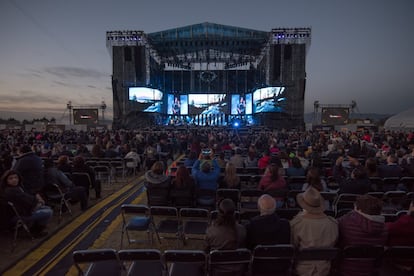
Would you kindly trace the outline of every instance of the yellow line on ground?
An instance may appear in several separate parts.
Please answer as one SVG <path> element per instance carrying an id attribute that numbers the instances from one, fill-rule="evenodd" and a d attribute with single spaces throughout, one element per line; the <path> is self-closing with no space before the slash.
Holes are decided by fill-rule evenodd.
<path id="1" fill-rule="evenodd" d="M 93 249 L 103 248 L 104 244 L 113 233 L 116 229 L 119 229 L 119 226 L 122 222 L 122 216 L 118 215 L 111 223 L 107 228 L 94 243 L 90 248 Z M 146 195 L 145 193 L 141 193 L 138 197 L 131 202 L 131 204 L 140 204 Z M 72 265 L 66 275 L 68 276 L 73 275 L 78 275 L 78 271 L 74 265 Z"/>
<path id="2" fill-rule="evenodd" d="M 74 231 L 77 227 L 88 219 L 99 210 L 103 208 L 108 204 L 115 198 L 125 192 L 129 189 L 136 184 L 132 184 L 130 183 L 122 188 L 112 195 L 106 198 L 74 219 L 72 222 L 56 233 L 52 237 L 26 256 L 14 266 L 8 270 L 3 274 L 5 276 L 10 275 L 12 276 L 17 275 L 21 275 L 25 272 L 37 262 L 43 258 L 54 247 L 61 242 L 70 234 Z M 105 210 L 101 217 L 96 220 L 93 224 L 94 226 L 99 222 L 114 208 L 110 208 Z M 84 236 L 90 231 L 85 231 L 79 236 Z M 92 224 L 87 227 L 92 230 Z M 125 196 L 126 199 L 129 195 L 129 194 Z M 74 244 L 70 247 L 74 248 Z"/>

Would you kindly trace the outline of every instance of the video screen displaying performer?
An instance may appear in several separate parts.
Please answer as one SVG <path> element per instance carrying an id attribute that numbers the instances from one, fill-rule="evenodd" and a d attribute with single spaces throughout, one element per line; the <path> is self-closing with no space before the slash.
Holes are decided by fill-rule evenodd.
<path id="1" fill-rule="evenodd" d="M 235 94 L 231 94 L 231 115 L 242 115 L 251 114 L 252 112 L 252 95 L 251 93 L 243 95 Z"/>

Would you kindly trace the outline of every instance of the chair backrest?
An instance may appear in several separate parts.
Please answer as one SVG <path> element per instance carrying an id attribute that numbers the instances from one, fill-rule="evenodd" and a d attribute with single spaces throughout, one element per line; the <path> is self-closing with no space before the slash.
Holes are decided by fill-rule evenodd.
<path id="1" fill-rule="evenodd" d="M 383 192 L 383 179 L 380 177 L 369 177 L 370 185 L 370 190 L 376 192 Z"/>
<path id="2" fill-rule="evenodd" d="M 160 251 L 156 249 L 127 249 L 125 250 L 119 250 L 118 255 L 120 260 L 125 266 L 129 263 L 128 271 L 128 275 L 149 275 L 160 276 L 164 275 L 165 267 L 164 263 L 162 260 L 162 256 Z"/>
<path id="3" fill-rule="evenodd" d="M 214 250 L 210 252 L 208 265 L 209 275 L 241 275 L 248 271 L 251 260 L 252 255 L 250 250 L 243 248 L 242 249 L 228 250 Z"/>
<path id="4" fill-rule="evenodd" d="M 218 205 L 220 201 L 227 198 L 231 199 L 234 203 L 237 208 L 240 198 L 240 190 L 238 189 L 217 189 L 216 194 L 216 201 Z"/>
<path id="5" fill-rule="evenodd" d="M 118 257 L 116 250 L 112 249 L 90 249 L 86 250 L 80 250 L 74 251 L 72 255 L 74 263 L 76 267 L 81 275 L 100 275 L 98 274 L 107 275 L 121 275 L 123 270 L 122 265 Z M 81 268 L 80 264 L 89 262 L 89 265 L 85 271 Z"/>
<path id="6" fill-rule="evenodd" d="M 168 206 L 170 202 L 169 199 L 169 189 L 165 187 L 156 188 L 158 187 L 156 187 L 146 188 L 147 199 L 148 205 L 151 206 Z"/>
<path id="7" fill-rule="evenodd" d="M 208 220 L 210 212 L 206 209 L 198 208 L 181 208 L 179 212 L 180 218 L 185 220 L 186 219 L 191 219 Z"/>
<path id="8" fill-rule="evenodd" d="M 383 191 L 385 192 L 390 191 L 394 191 L 398 189 L 398 185 L 400 182 L 400 178 L 398 177 L 384 177 L 383 180 Z"/>
<path id="9" fill-rule="evenodd" d="M 278 245 L 259 245 L 254 248 L 251 269 L 253 275 L 279 275 L 277 274 L 285 275 L 289 275 L 293 262 L 295 253 L 295 249 L 293 245 L 289 244 L 282 244 Z"/>
<path id="10" fill-rule="evenodd" d="M 150 208 L 150 212 L 151 216 L 155 216 L 170 217 L 174 217 L 178 218 L 178 212 L 177 208 L 173 207 L 163 206 L 151 206 Z"/>
<path id="11" fill-rule="evenodd" d="M 413 192 L 414 190 L 414 177 L 401 177 L 400 182 L 405 188 L 406 191 L 409 192 Z"/>
<path id="12" fill-rule="evenodd" d="M 330 247 L 317 247 L 313 248 L 305 248 L 298 251 L 295 258 L 298 260 L 314 261 L 318 260 L 322 260 L 331 261 L 336 259 L 339 255 L 340 250 L 338 248 Z"/>
<path id="13" fill-rule="evenodd" d="M 81 186 L 86 188 L 89 190 L 92 185 L 92 182 L 90 177 L 88 173 L 84 172 L 73 172 L 71 176 L 72 176 L 72 180 L 75 186 Z"/>
<path id="14" fill-rule="evenodd" d="M 145 216 L 149 216 L 150 212 L 149 212 L 150 210 L 148 206 L 141 204 L 125 204 L 121 205 L 121 210 L 123 214 L 141 215 Z"/>
<path id="15" fill-rule="evenodd" d="M 338 196 L 334 203 L 334 209 L 336 212 L 340 209 L 348 208 L 352 209 L 354 208 L 354 204 L 358 196 L 359 195 L 355 194 L 343 193 Z"/>
<path id="16" fill-rule="evenodd" d="M 206 254 L 200 250 L 166 250 L 164 253 L 164 260 L 168 266 L 169 264 L 170 270 L 168 275 L 173 276 L 190 275 L 199 276 L 205 275 L 206 270 L 207 258 Z"/>
<path id="17" fill-rule="evenodd" d="M 384 247 L 380 245 L 353 245 L 351 246 L 347 246 L 342 250 L 341 255 L 341 264 L 340 268 L 341 272 L 351 275 L 357 271 L 365 274 L 360 275 L 376 275 L 375 272 L 378 272 L 381 265 L 382 258 L 384 253 Z"/>

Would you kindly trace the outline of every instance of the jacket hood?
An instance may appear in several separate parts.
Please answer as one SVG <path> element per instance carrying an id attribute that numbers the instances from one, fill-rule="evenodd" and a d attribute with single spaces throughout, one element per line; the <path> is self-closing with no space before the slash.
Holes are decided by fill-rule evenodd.
<path id="1" fill-rule="evenodd" d="M 145 179 L 149 182 L 155 184 L 159 184 L 165 182 L 168 178 L 168 176 L 164 175 L 165 174 L 159 175 L 154 173 L 150 170 L 145 173 Z"/>
<path id="2" fill-rule="evenodd" d="M 369 215 L 364 213 L 357 210 L 355 210 L 355 215 L 356 219 L 358 222 L 362 231 L 371 234 L 376 234 L 381 233 L 384 231 L 385 225 L 385 220 L 384 216 L 378 215 Z"/>

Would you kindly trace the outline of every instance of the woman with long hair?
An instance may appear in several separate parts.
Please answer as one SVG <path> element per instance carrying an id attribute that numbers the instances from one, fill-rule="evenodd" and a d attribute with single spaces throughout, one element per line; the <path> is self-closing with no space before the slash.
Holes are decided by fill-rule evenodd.
<path id="1" fill-rule="evenodd" d="M 320 192 L 325 192 L 329 191 L 329 190 L 325 181 L 320 177 L 320 173 L 318 168 L 312 167 L 308 169 L 307 176 L 306 178 L 307 182 L 303 184 L 302 189 L 304 191 L 308 189 L 309 187 L 313 187 L 319 191 Z"/>
<path id="2" fill-rule="evenodd" d="M 171 183 L 170 197 L 173 205 L 178 206 L 187 206 L 192 207 L 194 204 L 194 197 L 195 183 L 194 179 L 190 174 L 189 170 L 183 165 L 182 165 L 177 168 L 176 174 Z"/>
<path id="3" fill-rule="evenodd" d="M 226 165 L 225 169 L 224 176 L 222 183 L 223 188 L 234 188 L 236 189 L 240 187 L 240 177 L 237 175 L 236 168 L 233 163 L 229 162 Z"/>
<path id="4" fill-rule="evenodd" d="M 46 206 L 43 198 L 38 194 L 32 195 L 24 190 L 22 184 L 22 176 L 16 171 L 12 170 L 8 170 L 1 176 L 0 193 L 1 197 L 8 201 L 12 202 L 19 214 L 26 220 L 29 225 L 31 232 L 35 237 L 39 237 L 47 235 L 48 233 L 44 231 L 53 214 L 53 210 L 48 206 Z"/>

